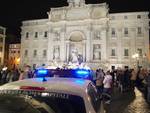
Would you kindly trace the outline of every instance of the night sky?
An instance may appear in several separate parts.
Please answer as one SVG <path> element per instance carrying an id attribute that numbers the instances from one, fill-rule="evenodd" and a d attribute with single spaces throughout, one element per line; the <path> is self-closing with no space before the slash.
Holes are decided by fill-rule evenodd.
<path id="1" fill-rule="evenodd" d="M 47 13 L 50 9 L 52 7 L 57 7 L 66 5 L 67 7 L 67 0 L 1 0 L 0 3 L 0 25 L 6 27 L 7 29 L 7 34 L 12 34 L 16 36 L 17 36 L 17 40 L 14 41 L 18 41 L 20 40 L 21 22 L 25 20 L 39 19 L 43 18 L 47 18 Z M 149 0 L 86 0 L 86 2 L 87 4 L 102 3 L 105 1 L 108 3 L 110 10 L 110 12 L 125 12 L 146 11 L 150 11 L 150 7 Z"/>

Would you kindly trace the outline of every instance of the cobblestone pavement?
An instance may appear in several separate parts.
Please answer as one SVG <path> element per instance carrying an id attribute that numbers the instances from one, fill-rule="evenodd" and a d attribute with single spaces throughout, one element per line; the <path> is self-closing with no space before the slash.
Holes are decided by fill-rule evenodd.
<path id="1" fill-rule="evenodd" d="M 137 89 L 136 88 L 134 92 L 127 92 L 121 93 L 117 90 L 119 89 L 114 89 L 112 99 L 112 101 L 110 105 L 106 104 L 104 104 L 105 112 L 106 113 L 150 113 L 150 104 L 149 106 L 145 99 L 143 93 L 142 93 Z"/>

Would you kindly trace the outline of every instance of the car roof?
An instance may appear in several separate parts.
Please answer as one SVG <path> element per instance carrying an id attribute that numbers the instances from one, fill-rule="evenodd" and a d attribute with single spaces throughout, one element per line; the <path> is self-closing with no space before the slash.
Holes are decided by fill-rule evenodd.
<path id="1" fill-rule="evenodd" d="M 36 78 L 20 80 L 15 82 L 8 83 L 0 87 L 0 90 L 19 90 L 21 86 L 26 86 L 39 87 L 43 87 L 50 92 L 58 92 L 72 94 L 80 95 L 85 96 L 86 91 L 87 87 L 91 81 L 82 79 L 70 78 L 51 78 L 47 77 L 45 82 L 43 82 L 43 78 Z"/>

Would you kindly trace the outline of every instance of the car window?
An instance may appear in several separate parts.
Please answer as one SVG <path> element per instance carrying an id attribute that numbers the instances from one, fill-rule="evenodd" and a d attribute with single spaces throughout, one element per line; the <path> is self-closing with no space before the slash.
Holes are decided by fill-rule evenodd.
<path id="1" fill-rule="evenodd" d="M 12 96 L 5 94 L 7 95 L 1 95 L 0 98 L 0 113 L 49 113 L 47 112 L 40 112 L 38 111 L 34 108 L 28 103 L 26 102 L 24 98 L 20 97 Z"/>
<path id="2" fill-rule="evenodd" d="M 88 88 L 88 94 L 90 98 L 90 100 L 95 111 L 98 112 L 99 111 L 101 102 L 100 97 L 96 88 L 93 84 L 94 83 L 91 83 L 89 84 L 87 90 Z"/>
<path id="3" fill-rule="evenodd" d="M 53 92 L 48 92 L 30 91 L 18 91 L 15 90 L 11 91 L 6 91 L 0 92 L 0 113 L 86 113 L 86 111 L 84 101 L 82 97 L 73 95 L 59 93 Z"/>

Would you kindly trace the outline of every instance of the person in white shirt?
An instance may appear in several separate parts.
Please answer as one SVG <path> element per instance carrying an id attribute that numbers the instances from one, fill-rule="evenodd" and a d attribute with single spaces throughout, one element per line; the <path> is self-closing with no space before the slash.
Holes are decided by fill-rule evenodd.
<path id="1" fill-rule="evenodd" d="M 111 95 L 112 81 L 112 76 L 110 75 L 110 71 L 107 71 L 103 81 L 104 86 L 104 90 L 103 90 L 105 98 L 108 100 L 105 102 L 109 104 L 110 103 Z"/>
<path id="2" fill-rule="evenodd" d="M 106 73 L 106 77 L 105 75 L 103 82 L 105 90 L 106 89 L 110 89 L 112 85 L 112 76 L 111 76 L 109 71 L 107 71 Z"/>

